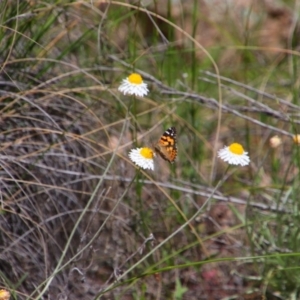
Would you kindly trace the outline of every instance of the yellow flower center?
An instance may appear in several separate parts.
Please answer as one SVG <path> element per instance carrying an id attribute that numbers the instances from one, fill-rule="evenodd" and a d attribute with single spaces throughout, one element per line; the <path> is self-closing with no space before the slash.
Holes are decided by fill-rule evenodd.
<path id="1" fill-rule="evenodd" d="M 132 73 L 128 78 L 128 79 L 130 83 L 139 85 L 142 84 L 143 80 L 141 76 L 142 75 L 140 75 L 136 73 Z"/>
<path id="2" fill-rule="evenodd" d="M 153 159 L 154 155 L 154 153 L 152 149 L 145 147 L 141 149 L 140 152 L 140 153 L 144 158 L 149 159 Z"/>
<path id="3" fill-rule="evenodd" d="M 294 135 L 293 137 L 294 143 L 300 145 L 300 135 L 298 134 L 299 135 Z"/>
<path id="4" fill-rule="evenodd" d="M 232 152 L 234 154 L 238 155 L 242 155 L 244 153 L 244 149 L 243 148 L 240 144 L 236 143 L 234 143 L 230 145 L 229 148 L 230 152 Z"/>

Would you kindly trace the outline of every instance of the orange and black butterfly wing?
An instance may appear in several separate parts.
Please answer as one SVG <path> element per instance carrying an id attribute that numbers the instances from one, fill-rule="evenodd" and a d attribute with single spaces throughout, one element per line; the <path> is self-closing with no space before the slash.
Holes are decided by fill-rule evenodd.
<path id="1" fill-rule="evenodd" d="M 163 159 L 172 163 L 174 162 L 177 156 L 177 148 L 176 131 L 175 127 L 170 127 L 170 128 L 166 130 L 160 139 L 155 147 L 156 152 L 160 155 Z"/>

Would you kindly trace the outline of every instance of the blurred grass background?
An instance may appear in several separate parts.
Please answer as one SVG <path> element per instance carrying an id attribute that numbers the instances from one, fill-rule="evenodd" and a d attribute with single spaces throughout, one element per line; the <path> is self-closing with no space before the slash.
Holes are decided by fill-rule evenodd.
<path id="1" fill-rule="evenodd" d="M 269 299 L 298 299 L 300 295 L 299 257 L 299 147 L 291 138 L 299 132 L 299 21 L 300 1 L 250 0 L 228 1 L 213 0 L 155 1 L 0 1 L 0 51 L 1 55 L 0 92 L 0 188 L 0 287 L 11 292 L 11 299 Z M 128 159 L 128 151 L 135 146 L 153 146 L 168 126 L 176 126 L 178 137 L 178 158 L 173 166 L 157 157 L 154 172 L 138 171 Z M 216 150 L 237 141 L 250 153 L 250 166 L 230 168 L 216 157 Z M 135 99 L 118 93 L 118 85 L 132 72 L 141 73 L 150 90 L 148 97 Z M 274 136 L 278 136 L 279 144 L 274 143 Z"/>

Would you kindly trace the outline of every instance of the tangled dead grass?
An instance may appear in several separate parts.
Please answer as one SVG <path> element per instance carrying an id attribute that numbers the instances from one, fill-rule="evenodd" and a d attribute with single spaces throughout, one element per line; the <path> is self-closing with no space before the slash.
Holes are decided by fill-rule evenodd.
<path id="1" fill-rule="evenodd" d="M 165 166 L 159 167 L 151 179 L 139 181 L 128 190 L 132 179 L 137 174 L 126 158 L 127 149 L 136 134 L 145 131 L 139 124 L 129 125 L 121 138 L 122 126 L 129 118 L 127 113 L 120 109 L 126 100 L 111 102 L 107 91 L 114 93 L 114 88 L 102 86 L 98 82 L 117 83 L 115 66 L 120 64 L 108 55 L 100 63 L 101 67 L 88 70 L 77 69 L 76 50 L 66 60 L 76 68 L 70 70 L 58 63 L 50 66 L 46 65 L 47 61 L 37 60 L 31 65 L 22 61 L 14 65 L 18 51 L 24 50 L 21 45 L 4 71 L 10 76 L 1 75 L 0 162 L 1 205 L 0 224 L 0 287 L 16 287 L 19 299 L 36 298 L 45 287 L 48 299 L 92 299 L 142 256 L 182 224 L 183 220 L 159 188 L 166 188 L 181 209 L 188 215 L 199 208 L 212 191 L 208 187 L 174 179 L 174 183 L 167 182 L 171 171 Z M 245 272 L 244 266 L 228 262 L 215 263 L 199 268 L 192 266 L 156 274 L 150 267 L 161 261 L 160 267 L 167 267 L 166 256 L 173 266 L 191 261 L 196 262 L 215 256 L 237 257 L 250 249 L 249 241 L 243 230 L 230 231 L 239 221 L 228 203 L 235 203 L 238 213 L 244 215 L 249 193 L 238 190 L 236 199 L 219 193 L 208 212 L 195 220 L 192 225 L 203 239 L 208 235 L 214 237 L 204 242 L 204 247 L 192 246 L 196 236 L 188 229 L 183 230 L 139 267 L 133 275 L 139 276 L 145 270 L 151 270 L 135 285 L 121 286 L 103 295 L 104 299 L 120 298 L 129 299 L 145 289 L 149 299 L 158 298 L 161 294 L 166 299 L 173 298 L 178 278 L 187 289 L 182 299 L 218 299 L 232 295 L 242 295 L 250 287 L 254 296 L 259 298 L 260 293 L 255 283 L 243 281 L 246 275 L 256 275 L 256 270 L 251 264 Z M 253 122 L 258 132 L 273 128 L 248 116 L 257 112 L 270 116 L 281 123 L 276 132 L 284 134 L 288 115 L 277 109 L 277 102 L 284 111 L 291 115 L 299 109 L 278 99 L 274 99 L 263 93 L 258 95 L 269 100 L 268 104 L 253 100 L 250 105 L 232 105 L 231 101 L 236 91 L 228 89 L 222 109 L 226 112 Z M 293 24 L 289 10 L 268 10 L 266 15 L 275 22 L 267 24 L 261 34 L 269 37 L 275 47 L 283 48 L 288 38 L 287 34 Z M 206 107 L 215 109 L 218 103 L 214 100 L 164 86 L 161 91 L 183 99 L 192 99 Z M 201 35 L 201 43 L 208 48 L 218 43 L 222 36 L 207 20 L 198 27 L 207 28 L 207 35 Z M 83 5 L 78 5 L 72 11 L 77 18 L 67 29 L 75 28 L 69 39 L 76 38 L 80 30 L 74 25 L 81 20 L 93 28 L 92 18 L 88 18 L 87 12 L 80 14 Z M 253 207 L 267 212 L 279 209 L 276 204 L 267 200 L 275 198 L 271 192 L 269 197 L 264 195 L 257 197 Z M 187 145 L 195 138 L 186 131 L 181 137 L 181 151 L 193 162 Z M 223 140 L 229 139 L 238 124 L 228 119 L 221 133 Z M 224 67 L 241 62 L 241 57 L 225 53 L 219 58 Z M 120 52 L 124 47 L 129 32 L 122 22 L 120 37 L 116 37 Z M 208 159 L 195 168 L 205 178 L 212 163 Z M 157 105 L 149 100 L 139 104 L 139 109 L 147 115 L 149 110 Z M 153 127 L 160 115 L 160 111 L 141 121 Z M 188 15 L 182 30 L 191 33 L 192 16 Z M 178 161 L 175 177 L 180 178 L 185 166 Z M 115 150 L 118 155 L 108 169 L 110 157 Z M 75 69 L 85 75 L 84 79 L 72 75 Z M 209 152 L 214 134 L 205 141 Z M 141 22 L 145 41 L 148 37 L 145 23 Z M 288 175 L 293 179 L 299 170 L 295 167 Z M 51 40 L 59 31 L 56 27 L 47 38 Z M 47 56 L 49 48 L 45 47 L 39 57 Z M 264 175 L 265 185 L 271 183 L 271 177 Z M 202 116 L 212 121 L 216 116 L 213 112 L 210 117 Z M 205 74 L 207 80 L 213 80 L 213 75 Z M 62 50 L 69 45 L 64 40 Z M 93 200 L 85 212 L 89 199 Z M 103 42 L 109 43 L 109 34 Z M 185 48 L 185 44 L 181 40 L 180 47 Z M 174 115 L 166 110 L 164 114 Z M 63 267 L 56 270 L 57 264 Z M 50 54 L 59 52 L 58 48 Z"/>

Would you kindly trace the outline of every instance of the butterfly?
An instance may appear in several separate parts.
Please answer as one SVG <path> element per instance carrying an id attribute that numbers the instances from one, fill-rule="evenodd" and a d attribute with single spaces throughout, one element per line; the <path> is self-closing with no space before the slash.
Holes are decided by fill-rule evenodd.
<path id="1" fill-rule="evenodd" d="M 154 148 L 155 148 L 156 153 L 158 153 L 163 159 L 172 163 L 174 162 L 177 156 L 177 148 L 176 131 L 175 127 L 171 127 L 165 131 Z"/>

